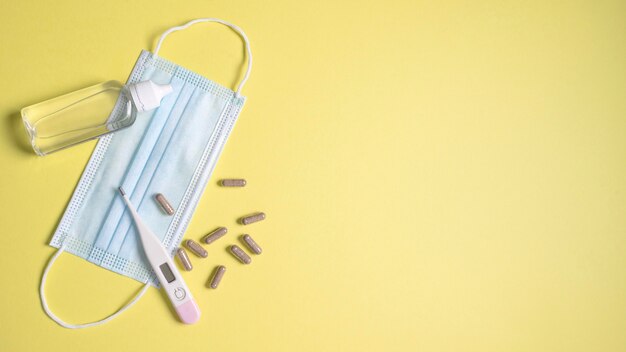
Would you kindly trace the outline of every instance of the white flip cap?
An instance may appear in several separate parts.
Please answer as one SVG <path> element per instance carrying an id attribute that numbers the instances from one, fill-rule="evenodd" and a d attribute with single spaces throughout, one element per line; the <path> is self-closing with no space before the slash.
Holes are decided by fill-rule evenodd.
<path id="1" fill-rule="evenodd" d="M 132 84 L 128 86 L 132 100 L 138 112 L 140 112 L 154 109 L 160 106 L 161 99 L 173 91 L 172 85 L 166 84 L 163 85 L 154 83 L 153 81 L 148 80 Z"/>

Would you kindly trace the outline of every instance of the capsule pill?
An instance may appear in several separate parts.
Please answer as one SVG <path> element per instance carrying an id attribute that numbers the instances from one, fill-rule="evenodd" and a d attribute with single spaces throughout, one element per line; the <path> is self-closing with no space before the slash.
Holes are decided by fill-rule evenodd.
<path id="1" fill-rule="evenodd" d="M 193 267 L 189 258 L 184 248 L 178 248 L 177 253 L 176 253 L 179 260 L 183 267 L 186 271 L 190 271 L 194 268 Z"/>
<path id="2" fill-rule="evenodd" d="M 205 259 L 208 255 L 207 251 L 198 243 L 190 239 L 189 239 L 184 242 L 184 243 L 187 248 L 196 255 Z"/>
<path id="3" fill-rule="evenodd" d="M 262 249 L 261 248 L 248 234 L 244 234 L 241 238 L 244 243 L 249 250 L 257 255 L 262 253 Z"/>
<path id="4" fill-rule="evenodd" d="M 221 185 L 225 187 L 244 187 L 247 183 L 245 179 L 222 179 L 220 182 Z"/>
<path id="5" fill-rule="evenodd" d="M 217 266 L 210 282 L 210 287 L 216 290 L 223 277 L 226 270 L 225 266 L 219 265 L 221 266 Z"/>
<path id="6" fill-rule="evenodd" d="M 155 199 L 161 207 L 163 211 L 169 215 L 173 215 L 175 211 L 174 212 L 174 208 L 171 205 L 167 200 L 163 194 L 159 193 L 155 195 Z"/>
<path id="7" fill-rule="evenodd" d="M 209 244 L 215 241 L 223 236 L 227 233 L 227 228 L 223 227 L 219 227 L 212 232 L 205 236 L 202 240 L 204 243 Z"/>
<path id="8" fill-rule="evenodd" d="M 230 248 L 231 253 L 240 261 L 245 264 L 250 264 L 251 260 L 251 259 L 241 248 L 236 245 L 232 245 Z"/>
<path id="9" fill-rule="evenodd" d="M 241 222 L 243 225 L 247 225 L 252 223 L 264 220 L 266 217 L 265 213 L 261 212 L 255 214 L 247 216 L 241 218 Z"/>

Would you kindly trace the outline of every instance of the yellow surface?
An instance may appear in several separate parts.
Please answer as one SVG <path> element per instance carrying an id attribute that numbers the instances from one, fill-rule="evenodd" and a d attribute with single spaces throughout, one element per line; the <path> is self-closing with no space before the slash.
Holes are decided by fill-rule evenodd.
<path id="1" fill-rule="evenodd" d="M 239 2 L 235 1 L 2 1 L 0 28 L 0 164 L 1 228 L 0 351 L 626 351 L 626 5 L 623 1 L 380 1 Z M 249 98 L 185 236 L 197 239 L 220 224 L 231 228 L 230 236 L 211 246 L 208 260 L 195 260 L 196 270 L 184 274 L 204 313 L 200 323 L 190 327 L 177 323 L 158 291 L 153 289 L 131 310 L 105 326 L 74 332 L 55 325 L 42 311 L 38 295 L 40 275 L 53 249 L 47 245 L 93 148 L 94 142 L 41 158 L 20 145 L 23 132 L 18 112 L 24 106 L 108 79 L 125 80 L 141 48 L 152 48 L 157 36 L 168 27 L 203 15 L 222 18 L 240 25 L 250 36 L 255 57 L 252 75 L 244 92 Z M 99 319 L 117 308 L 140 287 L 138 283 L 66 254 L 54 266 L 47 289 L 52 309 L 72 323 Z M 242 47 L 236 35 L 216 25 L 202 25 L 171 35 L 160 54 L 232 88 L 241 73 Z M 223 248 L 246 230 L 264 247 L 264 253 L 247 266 L 237 264 Z M 235 224 L 236 217 L 254 210 L 267 211 L 268 220 L 245 229 Z M 229 267 L 219 290 L 205 289 L 206 278 L 217 263 Z M 219 189 L 215 181 L 226 176 L 246 177 L 250 185 L 244 189 Z"/>

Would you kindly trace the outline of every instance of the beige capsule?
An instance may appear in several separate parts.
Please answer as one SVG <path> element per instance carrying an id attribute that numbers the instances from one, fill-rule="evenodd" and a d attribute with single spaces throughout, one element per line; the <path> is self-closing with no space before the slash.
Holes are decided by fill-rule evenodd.
<path id="1" fill-rule="evenodd" d="M 174 208 L 171 205 L 167 200 L 163 194 L 159 193 L 155 195 L 155 199 L 157 202 L 161 207 L 163 211 L 169 215 L 173 215 L 175 211 L 174 212 Z"/>
<path id="2" fill-rule="evenodd" d="M 190 239 L 189 239 L 184 242 L 184 243 L 187 248 L 196 255 L 205 259 L 208 255 L 207 251 L 198 243 Z"/>
<path id="3" fill-rule="evenodd" d="M 186 252 L 184 248 L 180 248 L 179 247 L 176 253 L 179 260 L 183 267 L 186 271 L 190 271 L 193 269 L 193 265 L 192 265 L 189 257 Z"/>
<path id="4" fill-rule="evenodd" d="M 257 254 L 257 255 L 262 253 L 262 250 L 260 246 L 252 239 L 250 235 L 246 234 L 245 234 L 241 236 L 241 239 L 248 249 L 253 253 Z"/>
<path id="5" fill-rule="evenodd" d="M 245 179 L 222 179 L 220 182 L 221 185 L 225 187 L 244 187 L 247 183 Z"/>
<path id="6" fill-rule="evenodd" d="M 236 245 L 231 245 L 230 248 L 231 253 L 239 260 L 243 263 L 245 264 L 249 264 L 251 263 L 251 259 L 241 248 Z"/>
<path id="7" fill-rule="evenodd" d="M 264 220 L 266 217 L 265 213 L 261 212 L 252 215 L 246 216 L 241 218 L 240 220 L 243 225 L 247 225 L 256 222 Z"/>
<path id="8" fill-rule="evenodd" d="M 227 228 L 223 227 L 219 227 L 204 237 L 202 240 L 204 243 L 209 244 L 215 241 L 223 236 L 227 233 Z"/>
<path id="9" fill-rule="evenodd" d="M 210 282 L 210 287 L 216 290 L 223 277 L 226 270 L 225 266 L 219 265 L 221 266 L 217 266 Z"/>

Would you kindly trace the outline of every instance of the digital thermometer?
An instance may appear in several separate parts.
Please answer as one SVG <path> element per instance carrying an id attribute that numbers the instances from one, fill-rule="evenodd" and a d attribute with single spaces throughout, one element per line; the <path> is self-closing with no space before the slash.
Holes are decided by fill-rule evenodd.
<path id="1" fill-rule="evenodd" d="M 200 316 L 200 310 L 189 290 L 180 273 L 172 261 L 168 253 L 154 233 L 145 225 L 139 216 L 134 207 L 126 195 L 122 187 L 119 187 L 119 191 L 131 214 L 135 223 L 144 251 L 149 262 L 158 279 L 161 286 L 169 298 L 179 318 L 183 323 L 192 324 L 198 321 Z"/>

